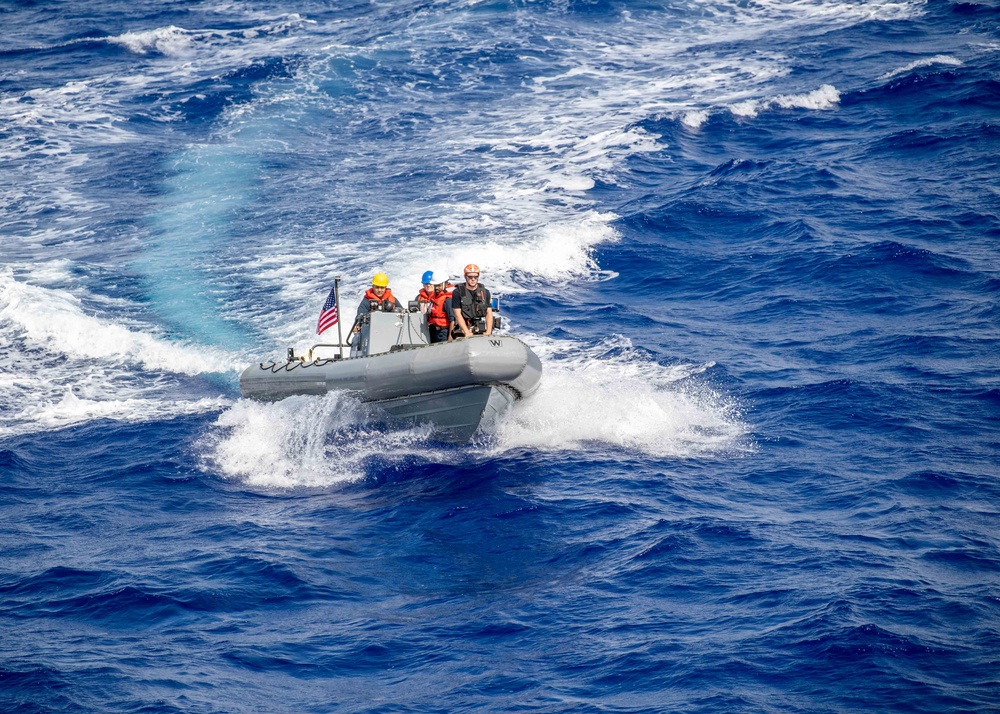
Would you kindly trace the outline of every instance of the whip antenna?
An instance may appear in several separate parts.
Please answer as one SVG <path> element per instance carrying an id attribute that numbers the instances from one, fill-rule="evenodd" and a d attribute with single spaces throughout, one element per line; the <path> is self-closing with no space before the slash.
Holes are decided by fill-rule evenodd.
<path id="1" fill-rule="evenodd" d="M 343 348 L 342 325 L 342 316 L 339 297 L 339 283 L 342 277 L 338 276 L 335 276 L 334 281 L 334 286 L 335 300 L 338 318 L 337 324 L 338 330 L 338 353 L 343 360 Z"/>

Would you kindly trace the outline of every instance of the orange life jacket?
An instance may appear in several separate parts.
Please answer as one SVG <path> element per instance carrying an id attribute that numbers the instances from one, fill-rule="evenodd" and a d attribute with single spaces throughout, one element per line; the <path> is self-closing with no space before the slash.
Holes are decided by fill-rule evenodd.
<path id="1" fill-rule="evenodd" d="M 440 327 L 448 327 L 449 322 L 445 306 L 452 298 L 452 291 L 446 290 L 434 295 L 430 298 L 431 308 L 428 314 L 428 324 Z"/>
<path id="2" fill-rule="evenodd" d="M 395 310 L 396 306 L 396 301 L 390 289 L 387 287 L 381 298 L 377 297 L 371 287 L 366 292 L 364 296 L 370 303 L 378 303 L 378 307 L 372 307 L 372 311 L 376 311 L 391 312 Z"/>
<path id="3" fill-rule="evenodd" d="M 415 299 L 419 302 L 432 302 L 434 294 L 433 289 L 429 292 L 422 287 Z"/>

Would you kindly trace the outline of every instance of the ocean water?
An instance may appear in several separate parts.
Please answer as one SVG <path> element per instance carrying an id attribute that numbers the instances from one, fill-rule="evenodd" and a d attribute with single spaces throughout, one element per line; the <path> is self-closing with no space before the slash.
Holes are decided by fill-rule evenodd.
<path id="1" fill-rule="evenodd" d="M 15 712 L 979 712 L 1000 710 L 1000 11 L 995 2 L 807 0 L 435 0 L 236 2 L 8 0 L 0 4 L 0 539 L 0 711 Z M 240 399 L 236 376 L 244 365 L 310 347 L 319 310 L 335 275 L 350 306 L 376 271 L 386 271 L 397 294 L 416 293 L 424 269 L 478 262 L 514 333 L 542 357 L 542 388 L 466 448 L 439 445 L 423 429 L 393 430 L 350 396 L 300 397 L 265 406 Z"/>

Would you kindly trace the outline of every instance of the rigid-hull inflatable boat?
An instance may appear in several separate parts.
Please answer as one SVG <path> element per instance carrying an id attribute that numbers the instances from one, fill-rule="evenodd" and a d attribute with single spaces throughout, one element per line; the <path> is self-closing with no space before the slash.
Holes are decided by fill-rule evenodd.
<path id="1" fill-rule="evenodd" d="M 487 428 L 517 400 L 530 396 L 539 386 L 542 363 L 525 343 L 508 335 L 475 336 L 450 342 L 430 344 L 426 316 L 419 311 L 390 313 L 372 312 L 354 335 L 349 358 L 342 358 L 342 345 L 315 345 L 304 358 L 290 353 L 286 362 L 263 362 L 246 368 L 240 376 L 240 390 L 245 397 L 272 402 L 293 395 L 321 395 L 334 390 L 351 392 L 376 405 L 396 419 L 411 423 L 432 425 L 438 439 L 465 444 L 481 427 Z"/>

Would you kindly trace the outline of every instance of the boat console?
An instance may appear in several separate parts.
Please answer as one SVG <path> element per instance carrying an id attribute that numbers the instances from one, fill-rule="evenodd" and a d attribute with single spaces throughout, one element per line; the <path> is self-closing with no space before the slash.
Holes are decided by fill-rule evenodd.
<path id="1" fill-rule="evenodd" d="M 348 341 L 351 345 L 351 357 L 364 357 L 414 347 L 418 347 L 430 344 L 430 337 L 426 315 L 418 310 L 414 311 L 380 312 L 374 312 L 364 315 L 360 332 L 354 333 Z"/>

